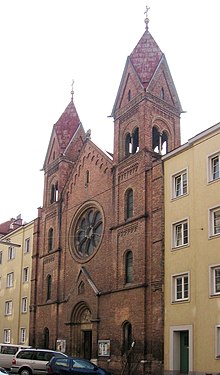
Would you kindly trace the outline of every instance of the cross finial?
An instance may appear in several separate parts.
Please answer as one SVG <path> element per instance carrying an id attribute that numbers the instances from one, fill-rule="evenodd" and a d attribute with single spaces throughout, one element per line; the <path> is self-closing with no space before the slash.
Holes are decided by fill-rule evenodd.
<path id="1" fill-rule="evenodd" d="M 145 20 L 144 21 L 146 25 L 146 30 L 148 30 L 148 22 L 149 24 L 148 12 L 150 8 L 150 6 L 149 8 L 146 4 L 146 11 L 143 13 L 146 14 Z"/>
<path id="2" fill-rule="evenodd" d="M 72 86 L 71 95 L 71 101 L 73 101 L 73 97 L 74 91 L 73 90 L 74 80 L 72 80 L 71 88 Z"/>

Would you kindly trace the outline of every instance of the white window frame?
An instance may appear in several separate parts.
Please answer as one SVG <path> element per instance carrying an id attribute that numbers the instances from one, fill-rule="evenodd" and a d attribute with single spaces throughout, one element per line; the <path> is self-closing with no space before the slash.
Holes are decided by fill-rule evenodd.
<path id="1" fill-rule="evenodd" d="M 12 315 L 12 300 L 8 300 L 6 301 L 5 302 L 5 316 Z"/>
<path id="2" fill-rule="evenodd" d="M 177 249 L 183 247 L 189 246 L 189 220 L 190 219 L 186 218 L 182 220 L 174 223 L 172 225 L 172 248 Z M 185 242 L 185 236 L 184 234 L 187 229 L 187 242 Z M 180 241 L 180 243 L 177 242 Z"/>
<path id="3" fill-rule="evenodd" d="M 183 272 L 185 273 L 176 274 L 171 276 L 171 282 L 172 298 L 172 302 L 175 303 L 189 301 L 190 291 L 190 277 L 189 272 Z M 181 297 L 179 299 L 178 294 L 179 293 L 181 293 Z M 187 278 L 187 284 L 186 283 L 185 282 Z M 187 286 L 187 288 L 185 288 L 186 284 Z M 187 295 L 184 294 L 188 293 L 187 294 Z M 178 280 L 178 284 L 177 282 Z"/>
<path id="4" fill-rule="evenodd" d="M 29 254 L 30 252 L 30 238 L 31 237 L 25 239 L 24 253 L 26 254 Z"/>
<path id="5" fill-rule="evenodd" d="M 9 329 L 4 329 L 4 339 L 3 339 L 5 344 L 10 344 L 11 342 L 11 330 Z"/>
<path id="6" fill-rule="evenodd" d="M 28 311 L 28 298 L 26 297 L 22 297 L 21 304 L 21 312 L 23 313 L 27 313 Z"/>
<path id="7" fill-rule="evenodd" d="M 217 152 L 213 154 L 208 156 L 208 181 L 211 182 L 216 181 L 220 179 L 220 151 Z M 216 160 L 217 158 L 217 165 L 214 165 L 214 160 Z"/>
<path id="8" fill-rule="evenodd" d="M 209 268 L 209 292 L 210 296 L 220 296 L 220 264 L 216 264 L 218 265 L 211 265 Z"/>
<path id="9" fill-rule="evenodd" d="M 220 216 L 219 218 L 216 216 L 220 215 L 220 206 L 216 206 L 209 209 L 209 237 L 213 237 L 220 236 Z M 219 215 L 216 215 L 217 214 Z"/>
<path id="10" fill-rule="evenodd" d="M 26 328 L 22 327 L 20 329 L 20 343 L 23 344 L 25 343 L 26 337 Z"/>
<path id="11" fill-rule="evenodd" d="M 188 168 L 186 168 L 172 175 L 171 197 L 173 199 L 179 198 L 184 196 L 188 194 Z M 178 184 L 179 188 L 177 190 L 177 186 Z"/>
<path id="12" fill-rule="evenodd" d="M 14 272 L 11 272 L 7 274 L 6 279 L 6 288 L 9 288 L 14 286 Z"/>
<path id="13" fill-rule="evenodd" d="M 8 249 L 8 260 L 13 260 L 15 257 L 15 247 L 13 246 L 9 246 Z"/>
<path id="14" fill-rule="evenodd" d="M 29 280 L 29 267 L 24 267 L 23 270 L 23 279 L 22 277 L 23 283 L 27 283 Z"/>

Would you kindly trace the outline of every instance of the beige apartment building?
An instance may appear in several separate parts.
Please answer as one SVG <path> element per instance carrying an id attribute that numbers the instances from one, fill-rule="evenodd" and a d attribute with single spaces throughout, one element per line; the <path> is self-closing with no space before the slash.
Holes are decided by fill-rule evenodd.
<path id="1" fill-rule="evenodd" d="M 192 138 L 186 143 L 163 157 L 164 162 L 165 240 L 165 303 L 164 354 L 164 364 L 165 374 L 191 373 L 196 374 L 210 374 L 219 373 L 220 369 L 220 123 L 210 128 Z"/>
<path id="2" fill-rule="evenodd" d="M 29 311 L 31 278 L 32 258 L 33 236 L 34 221 L 25 224 L 19 225 L 7 235 L 1 236 L 0 241 L 0 342 L 11 344 L 18 344 L 29 345 Z"/>

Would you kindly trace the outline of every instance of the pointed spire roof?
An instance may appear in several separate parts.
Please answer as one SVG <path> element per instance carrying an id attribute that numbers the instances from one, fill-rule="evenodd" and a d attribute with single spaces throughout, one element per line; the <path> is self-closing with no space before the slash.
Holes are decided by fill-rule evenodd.
<path id="1" fill-rule="evenodd" d="M 148 30 L 147 26 L 145 31 L 138 43 L 129 57 L 132 64 L 143 86 L 146 88 L 159 64 L 160 61 L 163 56 L 163 54 L 159 47 L 153 38 Z"/>
<path id="2" fill-rule="evenodd" d="M 57 138 L 59 143 L 60 149 L 64 151 L 75 132 L 80 124 L 80 120 L 77 112 L 72 97 L 71 101 L 57 122 L 54 126 L 55 131 L 57 135 Z"/>

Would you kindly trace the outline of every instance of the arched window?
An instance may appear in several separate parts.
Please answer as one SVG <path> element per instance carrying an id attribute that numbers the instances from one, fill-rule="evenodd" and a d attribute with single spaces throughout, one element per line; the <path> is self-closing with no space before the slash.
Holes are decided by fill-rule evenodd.
<path id="1" fill-rule="evenodd" d="M 128 102 L 130 102 L 131 98 L 131 90 L 129 90 L 128 93 Z"/>
<path id="2" fill-rule="evenodd" d="M 48 252 L 52 251 L 53 249 L 53 228 L 50 228 L 48 232 Z"/>
<path id="3" fill-rule="evenodd" d="M 125 282 L 128 283 L 132 282 L 133 280 L 133 255 L 132 251 L 129 250 L 126 254 L 125 259 Z"/>
<path id="4" fill-rule="evenodd" d="M 140 129 L 136 128 L 133 133 L 132 136 L 132 154 L 133 154 L 139 151 L 139 130 Z"/>
<path id="5" fill-rule="evenodd" d="M 165 96 L 163 86 L 161 89 L 161 99 L 163 99 L 164 101 Z"/>
<path id="6" fill-rule="evenodd" d="M 49 330 L 46 326 L 44 329 L 43 336 L 44 340 L 43 347 L 44 349 L 48 349 L 49 347 Z"/>
<path id="7" fill-rule="evenodd" d="M 131 154 L 131 137 L 129 132 L 127 135 L 126 133 L 125 142 L 125 155 L 126 157 L 129 156 L 130 152 Z"/>
<path id="8" fill-rule="evenodd" d="M 133 341 L 132 334 L 132 326 L 130 322 L 125 322 L 123 326 L 123 347 L 122 354 L 126 353 L 127 354 L 131 348 L 132 346 Z"/>
<path id="9" fill-rule="evenodd" d="M 126 192 L 125 197 L 125 219 L 129 219 L 129 218 L 133 217 L 133 191 L 132 189 L 128 189 Z"/>
<path id="10" fill-rule="evenodd" d="M 168 136 L 166 132 L 165 131 L 161 132 L 156 128 L 158 127 L 153 127 L 152 130 L 152 147 L 153 151 L 158 153 L 162 155 L 166 154 L 168 151 Z"/>
<path id="11" fill-rule="evenodd" d="M 57 184 L 52 184 L 51 187 L 51 203 L 58 201 L 58 182 L 55 183 Z"/>
<path id="12" fill-rule="evenodd" d="M 51 275 L 47 275 L 47 294 L 46 299 L 47 301 L 51 299 L 52 285 L 52 279 Z"/>
<path id="13" fill-rule="evenodd" d="M 125 155 L 127 158 L 130 154 L 134 154 L 139 151 L 139 128 L 135 128 L 132 134 L 128 133 L 126 134 L 125 139 Z"/>

